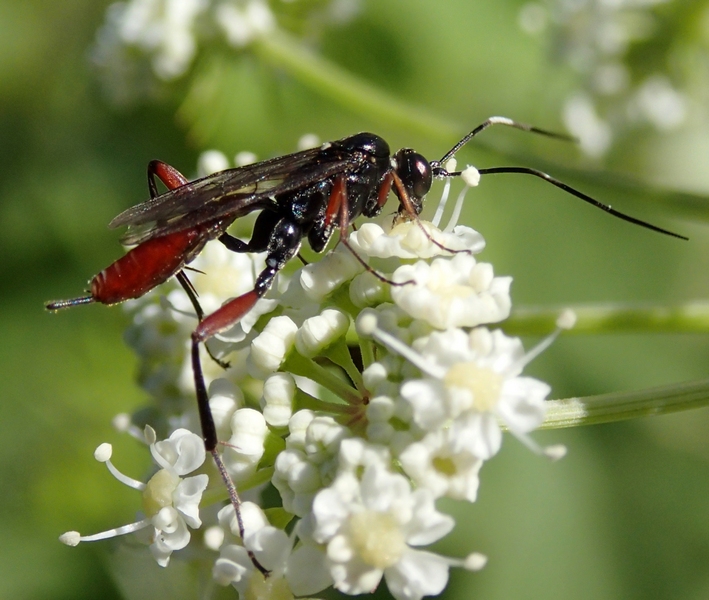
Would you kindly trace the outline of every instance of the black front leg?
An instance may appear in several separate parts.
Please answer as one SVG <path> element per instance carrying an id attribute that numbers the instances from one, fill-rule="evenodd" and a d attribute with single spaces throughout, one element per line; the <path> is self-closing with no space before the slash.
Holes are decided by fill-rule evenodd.
<path id="1" fill-rule="evenodd" d="M 250 252 L 257 253 L 266 251 L 275 232 L 278 227 L 282 217 L 271 211 L 263 210 L 258 216 L 255 223 L 251 239 L 248 243 L 240 240 L 226 233 L 222 234 L 218 239 L 223 244 L 231 251 L 238 253 L 245 253 Z"/>

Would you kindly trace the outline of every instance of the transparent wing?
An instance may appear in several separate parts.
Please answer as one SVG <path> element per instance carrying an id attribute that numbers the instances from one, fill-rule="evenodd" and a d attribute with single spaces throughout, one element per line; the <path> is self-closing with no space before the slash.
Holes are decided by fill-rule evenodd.
<path id="1" fill-rule="evenodd" d="M 108 227 L 113 228 L 127 225 L 129 229 L 120 241 L 126 244 L 131 245 L 196 226 L 208 222 L 221 220 L 230 222 L 253 211 L 269 207 L 278 208 L 280 195 L 299 189 L 337 174 L 347 171 L 356 165 L 358 159 L 350 154 L 334 155 L 324 155 L 320 147 L 221 172 L 194 181 L 127 209 L 112 220 Z M 224 228 L 229 224 L 223 223 Z"/>

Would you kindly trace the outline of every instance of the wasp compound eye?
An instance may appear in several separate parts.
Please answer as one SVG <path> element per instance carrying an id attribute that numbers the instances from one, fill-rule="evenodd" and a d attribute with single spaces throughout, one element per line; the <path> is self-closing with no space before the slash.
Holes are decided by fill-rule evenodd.
<path id="1" fill-rule="evenodd" d="M 411 149 L 404 148 L 398 151 L 395 156 L 397 174 L 404 184 L 407 190 L 412 197 L 413 204 L 420 204 L 420 200 L 427 194 L 430 189 L 432 182 L 432 170 L 430 164 L 426 158 Z"/>

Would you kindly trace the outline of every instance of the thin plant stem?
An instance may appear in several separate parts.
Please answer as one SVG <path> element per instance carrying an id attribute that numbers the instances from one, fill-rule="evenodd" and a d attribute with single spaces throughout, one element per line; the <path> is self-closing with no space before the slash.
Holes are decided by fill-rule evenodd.
<path id="1" fill-rule="evenodd" d="M 647 416 L 665 414 L 709 406 L 709 379 L 700 380 L 628 392 L 610 393 L 586 397 L 547 401 L 548 412 L 540 429 L 553 429 L 618 421 Z"/>
<path id="2" fill-rule="evenodd" d="M 359 404 L 362 399 L 359 393 L 341 378 L 316 363 L 313 360 L 303 357 L 296 352 L 291 352 L 288 358 L 283 365 L 283 370 L 298 375 L 309 378 L 322 386 L 349 404 Z"/>
<path id="3" fill-rule="evenodd" d="M 686 333 L 709 332 L 709 301 L 697 301 L 673 305 L 606 304 L 571 306 L 562 308 L 571 308 L 576 314 L 577 318 L 575 326 L 563 334 L 617 333 Z M 505 332 L 512 335 L 546 335 L 555 329 L 555 322 L 562 309 L 561 307 L 522 307 L 514 310 L 502 326 Z"/>

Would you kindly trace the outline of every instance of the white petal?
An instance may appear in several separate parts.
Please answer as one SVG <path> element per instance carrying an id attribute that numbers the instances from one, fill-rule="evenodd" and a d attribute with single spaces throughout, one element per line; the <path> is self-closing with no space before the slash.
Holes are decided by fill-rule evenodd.
<path id="1" fill-rule="evenodd" d="M 403 384 L 400 391 L 401 395 L 412 407 L 414 420 L 418 426 L 427 431 L 441 427 L 450 417 L 445 401 L 446 390 L 442 382 L 432 379 L 422 379 L 409 381 Z"/>
<path id="2" fill-rule="evenodd" d="M 453 452 L 451 445 L 451 430 L 439 431 L 428 433 L 422 441 L 409 444 L 400 454 L 399 458 L 403 468 L 416 484 L 418 488 L 424 488 L 431 491 L 435 497 L 447 496 L 456 499 L 464 499 L 471 502 L 475 501 L 479 484 L 478 473 L 483 461 L 464 450 Z M 435 460 L 449 461 L 452 465 L 453 472 L 439 470 L 434 464 Z"/>
<path id="3" fill-rule="evenodd" d="M 335 289 L 365 269 L 345 246 L 340 243 L 334 250 L 318 261 L 305 266 L 300 272 L 300 283 L 305 294 L 313 301 L 320 302 Z"/>
<path id="4" fill-rule="evenodd" d="M 167 567 L 169 563 L 170 557 L 172 553 L 172 549 L 168 546 L 159 541 L 155 540 L 157 541 L 150 545 L 150 549 L 151 553 L 160 567 Z"/>
<path id="5" fill-rule="evenodd" d="M 379 584 L 384 571 L 379 569 L 373 568 L 360 560 L 355 559 L 344 563 L 336 563 L 331 566 L 330 570 L 334 583 L 335 588 L 349 595 L 354 595 L 373 592 Z"/>
<path id="6" fill-rule="evenodd" d="M 191 537 L 185 521 L 181 517 L 176 520 L 176 527 L 172 532 L 168 533 L 164 530 L 157 533 L 155 541 L 153 545 L 158 549 L 168 549 L 171 551 L 179 550 L 187 546 Z"/>
<path id="7" fill-rule="evenodd" d="M 288 426 L 290 434 L 286 440 L 287 448 L 291 449 L 304 450 L 305 438 L 308 427 L 315 417 L 315 413 L 307 409 L 303 409 L 295 412 L 289 421 Z"/>
<path id="8" fill-rule="evenodd" d="M 224 378 L 219 378 L 212 381 L 209 386 L 209 404 L 218 434 L 218 440 L 227 439 L 231 433 L 228 430 L 233 413 L 244 404 L 243 392 L 232 382 Z"/>
<path id="9" fill-rule="evenodd" d="M 262 509 L 255 503 L 246 501 L 241 504 L 241 514 L 246 536 L 252 535 L 261 529 L 270 525 Z M 240 535 L 238 524 L 235 515 L 234 508 L 231 504 L 227 504 L 218 512 L 218 519 L 220 526 L 229 531 L 238 538 Z"/>
<path id="10" fill-rule="evenodd" d="M 525 352 L 521 341 L 519 338 L 507 336 L 499 330 L 491 331 L 481 328 L 470 333 L 471 341 L 471 347 L 474 347 L 477 341 L 473 336 L 482 336 L 484 331 L 487 337 L 485 359 L 481 360 L 481 363 L 495 371 L 512 378 L 521 372 L 516 366 L 524 356 Z"/>
<path id="11" fill-rule="evenodd" d="M 253 570 L 253 566 L 249 557 L 246 549 L 242 546 L 230 544 L 221 549 L 219 558 L 215 562 L 213 570 L 213 576 L 218 583 L 225 586 L 234 583 L 239 582 L 250 574 Z"/>
<path id="12" fill-rule="evenodd" d="M 414 501 L 414 513 L 406 528 L 406 540 L 408 544 L 416 546 L 431 544 L 448 534 L 456 526 L 453 518 L 436 510 L 432 493 L 425 489 L 417 489 L 411 494 Z"/>
<path id="13" fill-rule="evenodd" d="M 286 578 L 291 590 L 295 596 L 310 596 L 332 585 L 333 581 L 329 571 L 325 553 L 319 548 L 311 544 L 304 544 L 297 548 L 290 556 L 287 561 Z"/>
<path id="14" fill-rule="evenodd" d="M 397 564 L 389 568 L 385 572 L 387 586 L 394 597 L 398 600 L 419 600 L 424 596 L 440 594 L 446 586 L 448 579 L 448 562 L 437 554 L 415 550 L 408 550 Z"/>
<path id="15" fill-rule="evenodd" d="M 262 413 L 254 409 L 248 408 L 243 408 L 236 411 L 233 416 L 231 422 L 232 435 L 229 442 L 234 447 L 229 449 L 240 455 L 246 456 L 250 456 L 257 460 L 263 455 L 264 449 L 264 441 L 269 430 Z"/>
<path id="16" fill-rule="evenodd" d="M 343 441 L 340 447 L 339 458 L 340 469 L 353 471 L 361 467 L 367 467 L 372 464 L 389 465 L 391 459 L 388 449 L 383 446 L 368 443 L 360 438 L 352 438 Z"/>
<path id="17" fill-rule="evenodd" d="M 265 419 L 268 424 L 274 427 L 286 427 L 293 413 L 293 402 L 296 390 L 296 384 L 291 374 L 278 372 L 272 375 L 265 380 L 260 405 Z"/>
<path id="18" fill-rule="evenodd" d="M 295 337 L 298 328 L 294 321 L 286 316 L 278 316 L 269 320 L 263 331 L 251 342 L 250 351 L 247 361 L 248 372 L 253 378 L 263 379 L 269 374 L 277 371 L 294 345 Z"/>
<path id="19" fill-rule="evenodd" d="M 247 534 L 246 544 L 255 554 L 260 563 L 267 569 L 273 571 L 278 569 L 282 569 L 290 553 L 292 547 L 292 543 L 285 532 L 272 526 L 268 525 L 258 530 L 252 535 Z"/>
<path id="20" fill-rule="evenodd" d="M 406 522 L 410 519 L 411 497 L 411 488 L 407 479 L 402 475 L 390 472 L 383 466 L 379 464 L 373 464 L 364 471 L 361 483 L 361 492 L 362 502 L 368 510 L 380 512 L 394 512 L 393 516 L 400 522 Z"/>
<path id="21" fill-rule="evenodd" d="M 319 315 L 306 319 L 296 334 L 295 343 L 296 348 L 301 355 L 310 358 L 315 356 L 328 346 L 345 335 L 350 324 L 350 319 L 344 312 L 334 309 L 326 309 Z"/>
<path id="22" fill-rule="evenodd" d="M 313 493 L 319 490 L 322 486 L 322 482 L 319 471 L 310 461 L 305 460 L 291 466 L 288 473 L 288 481 L 291 488 L 297 493 Z"/>
<path id="23" fill-rule="evenodd" d="M 387 286 L 368 271 L 358 275 L 353 279 L 349 286 L 349 297 L 353 304 L 358 308 L 363 308 L 367 306 L 375 306 L 385 301 L 389 296 Z"/>
<path id="24" fill-rule="evenodd" d="M 314 498 L 312 509 L 316 524 L 313 534 L 314 540 L 322 544 L 336 534 L 350 513 L 350 509 L 353 501 L 358 500 L 359 492 L 359 482 L 353 474 L 345 473 L 337 477 L 331 487 L 321 490 Z"/>
<path id="25" fill-rule="evenodd" d="M 199 517 L 199 504 L 201 501 L 202 495 L 208 484 L 210 478 L 205 474 L 201 474 L 196 476 L 186 478 L 181 481 L 173 493 L 173 503 L 175 507 L 182 515 L 190 527 L 198 529 L 201 525 L 201 521 Z"/>
<path id="26" fill-rule="evenodd" d="M 546 411 L 545 399 L 551 388 L 545 383 L 530 377 L 517 377 L 505 381 L 502 391 L 502 398 L 494 410 L 502 420 L 512 429 L 522 432 L 528 432 L 538 427 L 544 419 Z"/>
<path id="27" fill-rule="evenodd" d="M 177 530 L 182 520 L 177 510 L 171 506 L 166 506 L 162 508 L 152 517 L 151 521 L 155 528 L 158 530 L 169 533 Z"/>
<path id="28" fill-rule="evenodd" d="M 500 428 L 494 415 L 487 413 L 482 413 L 470 411 L 454 421 L 451 426 L 452 441 L 451 443 L 454 450 L 464 449 L 481 459 L 486 460 L 499 451 L 502 436 Z"/>
<path id="29" fill-rule="evenodd" d="M 353 560 L 356 554 L 350 543 L 350 539 L 345 534 L 337 534 L 329 542 L 327 546 L 327 559 L 336 563 L 344 563 Z"/>
<path id="30" fill-rule="evenodd" d="M 157 442 L 150 447 L 156 460 L 161 466 L 165 466 L 162 462 L 167 461 L 177 475 L 185 475 L 199 468 L 204 462 L 206 455 L 203 440 L 197 435 L 185 429 L 176 429 L 167 440 Z"/>
<path id="31" fill-rule="evenodd" d="M 424 221 L 411 221 L 398 224 L 387 233 L 379 224 L 370 221 L 362 224 L 359 230 L 350 234 L 350 242 L 361 253 L 373 257 L 386 258 L 395 257 L 408 259 L 417 258 L 430 258 L 436 256 L 449 254 L 445 249 L 456 250 L 468 250 L 475 253 L 479 252 L 484 248 L 485 242 L 480 234 L 467 227 L 456 227 L 452 233 L 442 231 L 430 222 Z"/>
<path id="32" fill-rule="evenodd" d="M 333 418 L 329 416 L 317 416 L 309 424 L 306 432 L 305 449 L 310 459 L 319 464 L 335 455 L 338 451 L 342 441 L 351 435 L 349 429 L 340 424 Z"/>
<path id="33" fill-rule="evenodd" d="M 432 460 L 435 458 L 425 443 L 417 442 L 408 446 L 399 456 L 403 469 L 417 486 L 428 489 L 436 498 L 445 495 L 449 488 L 450 483 L 450 479 L 437 470 L 432 464 Z M 427 436 L 436 435 L 437 431 Z"/>
<path id="34" fill-rule="evenodd" d="M 437 258 L 430 264 L 420 261 L 414 265 L 405 265 L 398 268 L 391 277 L 398 283 L 413 280 L 413 284 L 398 286 L 391 289 L 392 298 L 396 304 L 413 317 L 424 320 L 437 328 L 442 329 L 465 326 L 475 326 L 485 323 L 501 321 L 509 315 L 511 304 L 509 294 L 510 278 L 492 278 L 492 267 L 486 264 L 477 264 L 474 258 L 467 254 L 457 254 L 451 258 Z"/>
<path id="35" fill-rule="evenodd" d="M 310 513 L 315 495 L 315 493 L 296 493 L 293 498 L 292 505 L 292 513 L 297 516 L 302 518 L 306 516 Z"/>
<path id="36" fill-rule="evenodd" d="M 463 329 L 450 329 L 442 332 L 433 332 L 427 337 L 417 340 L 415 347 L 425 358 L 434 362 L 438 365 L 445 367 L 449 367 L 456 363 L 472 361 L 476 356 L 469 348 L 469 338 Z"/>

